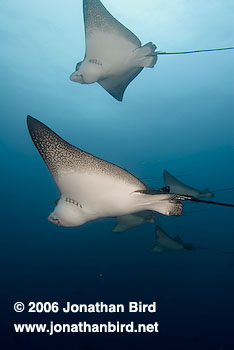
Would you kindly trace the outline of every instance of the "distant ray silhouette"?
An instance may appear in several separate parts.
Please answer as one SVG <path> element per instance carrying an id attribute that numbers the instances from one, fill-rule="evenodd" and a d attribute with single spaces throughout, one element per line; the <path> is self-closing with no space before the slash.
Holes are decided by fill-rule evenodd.
<path id="1" fill-rule="evenodd" d="M 170 237 L 161 227 L 157 225 L 155 230 L 156 244 L 152 247 L 152 251 L 155 252 L 159 253 L 173 251 L 188 250 L 194 251 L 196 248 L 191 245 L 190 243 L 188 244 L 184 243 L 181 238 L 178 235 L 174 238 Z"/>
<path id="2" fill-rule="evenodd" d="M 166 171 L 165 169 L 163 174 L 165 186 L 169 186 L 170 188 L 170 193 L 177 193 L 186 195 L 190 195 L 196 198 L 206 197 L 210 198 L 214 196 L 212 192 L 211 192 L 207 189 L 203 190 L 199 190 L 187 185 L 186 185 L 168 172 L 167 169 Z"/>
<path id="3" fill-rule="evenodd" d="M 178 251 L 187 250 L 194 251 L 197 249 L 205 250 L 215 252 L 227 254 L 234 254 L 234 252 L 230 251 L 220 250 L 222 249 L 209 248 L 198 246 L 194 246 L 190 243 L 184 243 L 184 241 L 177 234 L 177 236 L 173 238 L 166 233 L 158 224 L 155 229 L 155 233 L 156 243 L 152 248 L 152 251 L 158 253 L 173 251 Z"/>

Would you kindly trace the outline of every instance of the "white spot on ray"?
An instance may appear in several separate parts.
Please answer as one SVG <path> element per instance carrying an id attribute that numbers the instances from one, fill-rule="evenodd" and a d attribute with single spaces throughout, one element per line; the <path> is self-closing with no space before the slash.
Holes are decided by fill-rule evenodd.
<path id="1" fill-rule="evenodd" d="M 49 215 L 49 220 L 58 225 L 67 226 L 78 226 L 83 224 L 88 221 L 104 217 L 115 217 L 130 214 L 147 210 L 151 210 L 166 215 L 180 215 L 182 211 L 182 204 L 178 201 L 174 199 L 175 195 L 154 190 L 154 194 L 148 194 L 146 186 L 141 181 L 125 170 L 111 163 L 98 158 L 69 144 L 45 125 L 32 117 L 28 116 L 27 122 L 30 134 L 34 143 L 50 171 L 61 192 L 61 198 L 56 202 L 56 206 L 53 212 Z"/>
<path id="2" fill-rule="evenodd" d="M 97 82 L 109 93 L 118 100 L 122 101 L 124 92 L 128 85 L 141 71 L 145 67 L 154 67 L 157 60 L 157 55 L 155 52 L 156 46 L 150 42 L 143 46 L 137 36 L 124 26 L 111 15 L 99 0 L 83 0 L 83 4 L 86 44 L 86 51 L 84 60 L 78 63 L 75 72 L 71 74 L 70 79 L 75 82 L 86 84 Z"/>

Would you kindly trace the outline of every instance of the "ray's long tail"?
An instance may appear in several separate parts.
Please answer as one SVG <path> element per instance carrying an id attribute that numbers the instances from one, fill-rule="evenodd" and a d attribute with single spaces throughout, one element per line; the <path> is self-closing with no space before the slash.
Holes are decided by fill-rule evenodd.
<path id="1" fill-rule="evenodd" d="M 197 53 L 206 52 L 217 51 L 230 50 L 234 49 L 234 45 L 233 47 L 220 48 L 206 49 L 197 50 L 183 51 L 172 52 L 160 51 L 156 51 L 156 54 L 159 55 L 167 55 L 184 54 Z"/>
<path id="2" fill-rule="evenodd" d="M 215 205 L 230 207 L 234 207 L 234 204 L 224 203 L 214 201 L 204 200 L 199 199 L 193 196 L 187 195 L 185 195 L 175 194 L 174 199 L 181 201 L 190 201 L 194 202 L 210 204 Z"/>

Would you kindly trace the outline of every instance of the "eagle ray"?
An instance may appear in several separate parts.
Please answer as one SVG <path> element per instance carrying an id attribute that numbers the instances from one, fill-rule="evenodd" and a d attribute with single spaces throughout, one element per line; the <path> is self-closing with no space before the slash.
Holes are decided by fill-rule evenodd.
<path id="1" fill-rule="evenodd" d="M 142 71 L 144 67 L 148 67 L 153 68 L 157 61 L 159 55 L 185 54 L 215 51 L 228 50 L 234 49 L 234 47 L 230 47 L 210 49 L 195 50 L 174 52 L 156 51 L 156 44 L 149 42 L 142 46 L 141 42 L 138 37 L 116 19 L 110 13 L 104 6 L 100 0 L 83 0 L 83 7 L 85 34 L 85 41 L 86 47 L 84 60 L 77 63 L 75 71 L 70 76 L 71 81 L 83 84 L 89 84 L 97 82 L 111 95 L 119 101 L 122 101 L 124 93 L 127 87 L 138 75 Z"/>

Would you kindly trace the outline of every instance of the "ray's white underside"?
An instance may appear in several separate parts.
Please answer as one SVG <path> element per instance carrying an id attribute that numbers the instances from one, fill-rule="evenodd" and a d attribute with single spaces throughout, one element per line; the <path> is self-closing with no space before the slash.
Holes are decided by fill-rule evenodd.
<path id="1" fill-rule="evenodd" d="M 62 195 L 53 213 L 49 216 L 49 220 L 64 226 L 78 226 L 88 221 L 103 217 L 112 217 L 125 215 L 146 210 L 154 210 L 169 216 L 171 212 L 178 204 L 170 201 L 171 195 L 167 194 L 148 195 L 137 191 L 142 190 L 142 187 L 135 184 L 131 184 L 115 177 L 109 176 L 102 174 L 93 174 L 81 173 L 74 171 L 60 173 L 56 181 L 60 190 Z M 66 198 L 72 199 L 76 204 L 66 201 Z"/>

